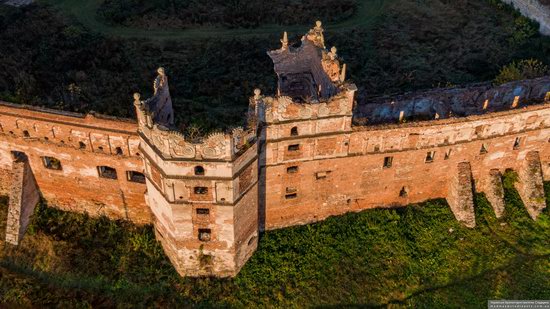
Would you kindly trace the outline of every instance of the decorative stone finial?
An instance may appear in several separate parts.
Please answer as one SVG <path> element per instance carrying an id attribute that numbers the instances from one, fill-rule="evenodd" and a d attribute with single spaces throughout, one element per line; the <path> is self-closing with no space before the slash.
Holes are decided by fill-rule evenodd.
<path id="1" fill-rule="evenodd" d="M 140 100 L 140 94 L 138 93 L 134 93 L 133 97 L 135 102 L 139 102 Z"/>
<path id="2" fill-rule="evenodd" d="M 337 57 L 337 48 L 334 46 L 333 46 L 330 51 L 329 54 L 328 54 L 331 60 L 335 60 Z"/>
<path id="3" fill-rule="evenodd" d="M 285 31 L 283 35 L 283 39 L 281 41 L 282 45 L 281 50 L 288 50 L 288 35 L 286 31 Z"/>
<path id="4" fill-rule="evenodd" d="M 258 88 L 257 87 L 254 91 L 254 99 L 256 100 L 260 100 L 261 98 L 261 90 Z"/>
<path id="5" fill-rule="evenodd" d="M 521 96 L 515 96 L 511 107 L 514 108 L 515 108 L 519 105 L 520 97 Z"/>
<path id="6" fill-rule="evenodd" d="M 321 48 L 325 48 L 324 41 L 324 37 L 323 33 L 324 29 L 322 27 L 322 22 L 320 21 L 316 21 L 316 24 L 314 28 L 309 31 L 306 37 L 311 41 L 317 46 Z"/>
<path id="7" fill-rule="evenodd" d="M 163 67 L 159 67 L 157 70 L 157 73 L 160 75 L 165 75 L 165 71 Z"/>
<path id="8" fill-rule="evenodd" d="M 346 68 L 347 68 L 346 64 L 343 64 L 343 65 L 340 76 L 340 82 L 344 82 L 346 78 Z"/>

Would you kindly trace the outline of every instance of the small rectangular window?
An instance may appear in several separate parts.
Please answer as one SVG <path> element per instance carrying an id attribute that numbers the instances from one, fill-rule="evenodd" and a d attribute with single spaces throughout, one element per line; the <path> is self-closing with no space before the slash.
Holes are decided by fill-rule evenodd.
<path id="1" fill-rule="evenodd" d="M 61 170 L 62 168 L 61 163 L 58 159 L 51 157 L 44 156 L 46 157 L 42 157 L 43 163 L 46 168 L 54 170 Z"/>
<path id="2" fill-rule="evenodd" d="M 325 171 L 321 172 L 317 172 L 316 174 L 316 178 L 319 179 L 323 179 L 327 177 L 329 172 Z"/>
<path id="3" fill-rule="evenodd" d="M 428 151 L 425 159 L 425 163 L 430 163 L 434 161 L 435 155 L 435 151 L 430 151 L 429 153 Z"/>
<path id="4" fill-rule="evenodd" d="M 486 144 L 482 144 L 480 150 L 480 154 L 486 154 L 488 153 L 487 146 Z"/>
<path id="5" fill-rule="evenodd" d="M 209 209 L 207 208 L 197 208 L 196 210 L 196 214 L 199 215 L 209 215 Z"/>
<path id="6" fill-rule="evenodd" d="M 400 191 L 399 196 L 402 198 L 404 198 L 408 196 L 408 188 L 406 187 L 402 187 L 402 189 Z"/>
<path id="7" fill-rule="evenodd" d="M 522 141 L 522 138 L 521 137 L 517 137 L 514 142 L 513 149 L 516 150 L 520 149 Z"/>
<path id="8" fill-rule="evenodd" d="M 298 166 L 291 166 L 287 168 L 287 173 L 297 173 L 298 171 Z"/>
<path id="9" fill-rule="evenodd" d="M 199 229 L 198 232 L 198 237 L 200 241 L 202 241 L 206 242 L 211 240 L 211 229 Z"/>
<path id="10" fill-rule="evenodd" d="M 208 188 L 206 187 L 194 187 L 194 192 L 195 194 L 204 195 L 208 193 Z"/>
<path id="11" fill-rule="evenodd" d="M 449 159 L 451 155 L 452 151 L 453 150 L 449 149 L 445 152 L 444 160 L 449 160 Z"/>
<path id="12" fill-rule="evenodd" d="M 384 161 L 383 167 L 386 168 L 390 168 L 392 165 L 393 161 L 393 157 L 386 157 L 385 156 Z"/>
<path id="13" fill-rule="evenodd" d="M 142 173 L 134 171 L 127 171 L 127 180 L 131 182 L 141 183 L 145 183 L 145 175 Z"/>
<path id="14" fill-rule="evenodd" d="M 286 194 L 285 197 L 287 199 L 296 199 L 297 197 L 297 193 L 293 193 L 291 194 Z"/>
<path id="15" fill-rule="evenodd" d="M 294 145 L 289 145 L 288 147 L 288 151 L 298 151 L 300 149 L 300 145 L 298 144 L 292 144 Z"/>
<path id="16" fill-rule="evenodd" d="M 110 179 L 117 179 L 117 173 L 115 169 L 107 166 L 98 166 L 98 173 L 100 177 Z"/>

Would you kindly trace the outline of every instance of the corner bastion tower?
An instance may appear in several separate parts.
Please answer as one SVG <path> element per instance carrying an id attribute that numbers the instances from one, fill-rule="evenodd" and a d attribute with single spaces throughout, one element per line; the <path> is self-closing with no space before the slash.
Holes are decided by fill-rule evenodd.
<path id="1" fill-rule="evenodd" d="M 258 240 L 258 210 L 257 151 L 255 130 L 246 131 L 241 128 L 236 129 L 230 134 L 214 133 L 200 141 L 190 141 L 180 133 L 172 130 L 173 113 L 167 78 L 163 69 L 159 69 L 159 74 L 154 84 L 154 96 L 142 102 L 138 93 L 134 96 L 139 128 L 138 133 L 141 139 L 140 150 L 143 156 L 147 188 L 145 199 L 153 214 L 153 221 L 157 238 L 180 275 L 199 276 L 203 275 L 234 276 L 256 249 Z"/>

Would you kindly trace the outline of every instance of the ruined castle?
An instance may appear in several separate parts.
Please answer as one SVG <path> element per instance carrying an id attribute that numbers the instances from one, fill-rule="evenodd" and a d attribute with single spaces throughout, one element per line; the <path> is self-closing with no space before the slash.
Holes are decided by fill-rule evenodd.
<path id="1" fill-rule="evenodd" d="M 21 240 L 35 205 L 42 197 L 50 205 L 65 210 L 130 220 L 139 224 L 153 223 L 156 236 L 178 273 L 188 276 L 235 276 L 257 248 L 259 232 L 318 221 L 334 215 L 375 208 L 392 208 L 436 198 L 446 198 L 453 213 L 467 227 L 475 227 L 473 193 L 484 192 L 498 217 L 505 215 L 501 174 L 509 168 L 518 173 L 517 189 L 530 216 L 535 220 L 545 207 L 543 180 L 550 180 L 550 77 L 514 82 L 499 86 L 483 84 L 369 99 L 358 104 L 355 98 L 356 86 L 346 79 L 346 67 L 334 48 L 326 48 L 321 22 L 302 38 L 300 47 L 291 46 L 285 32 L 279 49 L 268 52 L 278 78 L 275 96 L 265 96 L 258 89 L 250 99 L 247 128 L 237 128 L 228 133 L 214 133 L 200 140 L 192 140 L 173 129 L 174 115 L 166 73 L 160 68 L 154 83 L 154 96 L 146 99 L 133 95 L 137 120 L 125 120 L 93 114 L 84 115 L 5 103 L 0 103 L 0 191 L 10 196 L 6 241 L 15 245 Z"/>

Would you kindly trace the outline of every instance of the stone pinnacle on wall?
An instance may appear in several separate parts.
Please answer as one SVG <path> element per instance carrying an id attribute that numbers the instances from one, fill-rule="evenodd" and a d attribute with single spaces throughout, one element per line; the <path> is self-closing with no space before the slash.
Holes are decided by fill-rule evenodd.
<path id="1" fill-rule="evenodd" d="M 281 45 L 282 43 L 281 50 L 288 50 L 288 35 L 286 31 L 285 31 L 283 35 L 283 38 L 281 40 Z"/>

